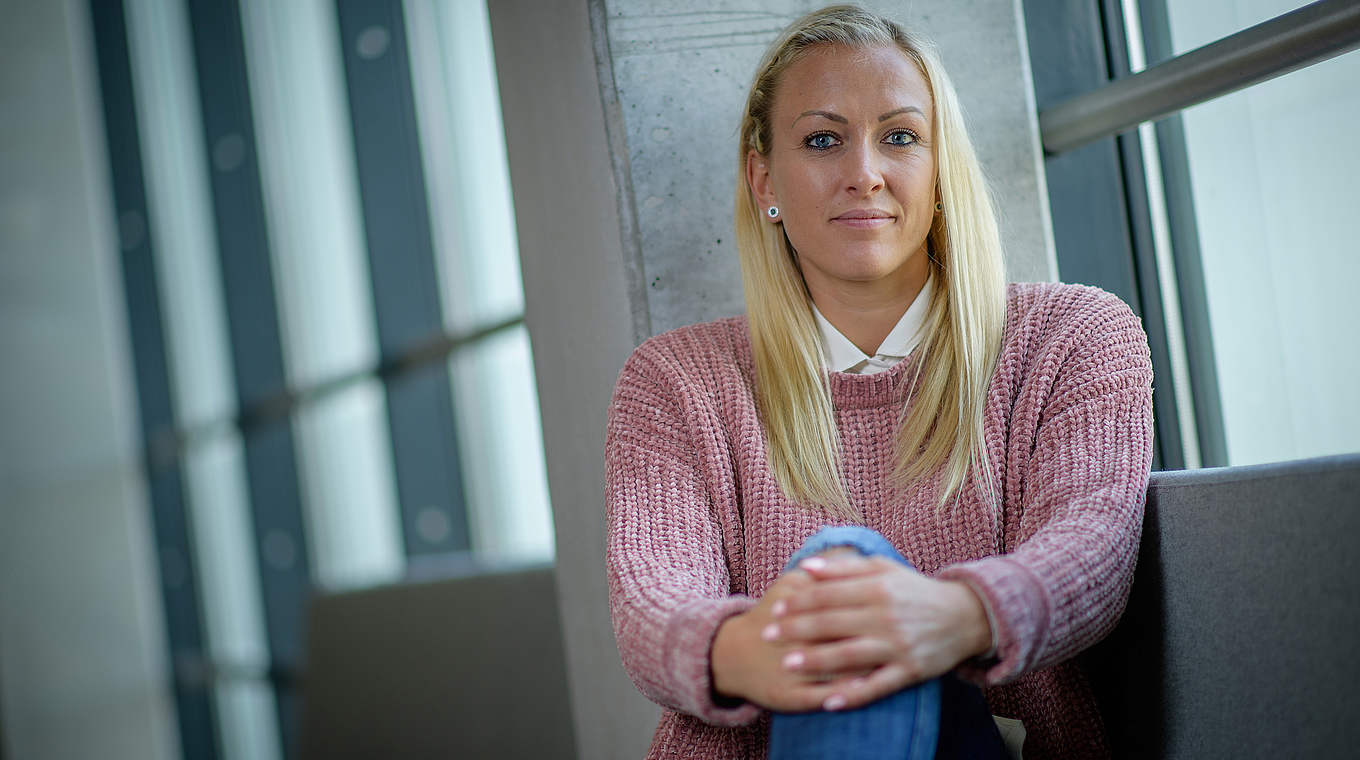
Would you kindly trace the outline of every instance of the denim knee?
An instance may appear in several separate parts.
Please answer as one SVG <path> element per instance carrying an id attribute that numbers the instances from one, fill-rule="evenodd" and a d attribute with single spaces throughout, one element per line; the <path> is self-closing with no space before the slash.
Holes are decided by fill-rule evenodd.
<path id="1" fill-rule="evenodd" d="M 786 572 L 803 560 L 836 547 L 852 547 L 865 556 L 882 556 L 891 558 L 911 568 L 911 563 L 903 557 L 883 535 L 869 528 L 860 526 L 825 526 L 805 541 L 801 547 L 794 553 L 785 567 Z"/>

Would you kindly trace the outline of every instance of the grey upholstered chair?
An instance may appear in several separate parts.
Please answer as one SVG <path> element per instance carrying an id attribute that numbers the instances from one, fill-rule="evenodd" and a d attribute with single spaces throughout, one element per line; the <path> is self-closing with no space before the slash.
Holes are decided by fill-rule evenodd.
<path id="1" fill-rule="evenodd" d="M 466 573 L 461 576 L 316 597 L 308 612 L 307 666 L 302 677 L 303 699 L 300 757 L 310 760 L 424 760 L 428 758 L 542 758 L 546 760 L 572 760 L 576 758 L 553 567 L 541 566 L 508 571 Z"/>
<path id="2" fill-rule="evenodd" d="M 1258 466 L 1154 474 L 1149 492 L 1142 546 L 1129 606 L 1114 634 L 1084 656 L 1119 758 L 1360 757 L 1360 662 L 1352 651 L 1360 636 L 1360 454 Z"/>
<path id="3" fill-rule="evenodd" d="M 1351 757 L 1360 749 L 1360 662 L 1350 653 L 1360 627 L 1360 454 L 1253 467 L 1153 473 L 1141 551 L 1129 608 L 1111 637 L 1083 655 L 1118 756 L 1130 758 Z M 310 609 L 301 757 L 334 759 L 357 758 L 497 757 L 570 758 L 575 757 L 553 570 L 545 567 L 419 583 L 320 597 Z"/>

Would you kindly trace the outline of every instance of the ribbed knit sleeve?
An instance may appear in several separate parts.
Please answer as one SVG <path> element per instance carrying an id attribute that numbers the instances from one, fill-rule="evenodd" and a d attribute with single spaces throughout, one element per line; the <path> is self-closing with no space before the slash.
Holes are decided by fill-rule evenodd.
<path id="1" fill-rule="evenodd" d="M 1000 684 L 1071 657 L 1112 630 L 1127 600 L 1137 554 L 1152 451 L 1152 371 L 1146 339 L 1139 322 L 1126 305 L 1110 295 L 1085 289 L 1076 303 L 1056 308 L 1068 310 L 1065 329 L 1037 352 L 1035 365 L 1025 368 L 1031 387 L 1044 389 L 1018 402 L 1012 420 L 1012 433 L 1028 429 L 1021 418 L 1033 414 L 1033 435 L 1022 432 L 1028 445 L 1009 453 L 1008 477 L 1020 476 L 1019 517 L 1014 526 L 1007 520 L 1008 553 L 945 567 L 939 577 L 964 581 L 982 595 L 996 627 L 997 661 L 981 675 L 986 684 Z"/>
<path id="2" fill-rule="evenodd" d="M 609 526 L 607 564 L 613 626 L 624 667 L 638 688 L 653 701 L 715 724 L 733 726 L 753 722 L 761 712 L 754 705 L 722 706 L 714 702 L 710 666 L 710 650 L 716 630 L 723 621 L 754 606 L 754 599 L 732 594 L 722 546 L 721 522 L 702 472 L 697 435 L 714 434 L 713 426 L 691 425 L 692 419 L 703 414 L 692 388 L 677 381 L 677 371 L 652 341 L 641 345 L 626 364 L 615 387 L 606 434 L 606 500 Z"/>

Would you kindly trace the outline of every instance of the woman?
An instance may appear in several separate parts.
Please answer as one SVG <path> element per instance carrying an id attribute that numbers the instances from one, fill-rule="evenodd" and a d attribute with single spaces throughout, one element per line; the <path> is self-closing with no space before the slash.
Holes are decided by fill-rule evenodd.
<path id="1" fill-rule="evenodd" d="M 736 219 L 748 315 L 679 329 L 647 341 L 631 356 L 616 385 L 607 434 L 608 567 L 615 632 L 626 668 L 643 693 L 666 708 L 648 756 L 721 758 L 994 756 L 998 743 L 988 712 L 1024 723 L 1026 759 L 1109 755 L 1092 692 L 1072 657 L 1111 630 L 1124 606 L 1135 562 L 1151 454 L 1151 371 L 1145 335 L 1127 306 L 1097 289 L 1053 284 L 1005 285 L 997 225 L 952 87 L 932 51 L 887 20 L 843 5 L 818 11 L 794 23 L 771 45 L 751 86 L 741 132 Z"/>

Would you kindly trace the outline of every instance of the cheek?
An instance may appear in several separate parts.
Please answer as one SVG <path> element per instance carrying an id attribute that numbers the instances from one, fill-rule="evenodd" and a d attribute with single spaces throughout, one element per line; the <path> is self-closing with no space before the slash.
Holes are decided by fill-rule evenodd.
<path id="1" fill-rule="evenodd" d="M 783 224 L 785 235 L 795 251 L 804 255 L 816 249 L 812 232 L 804 222 L 803 214 L 794 214 L 790 216 L 785 216 Z"/>
<path id="2" fill-rule="evenodd" d="M 793 208 L 811 208 L 823 205 L 827 179 L 826 172 L 800 162 L 782 167 L 778 174 L 772 174 L 772 185 L 783 205 Z"/>

